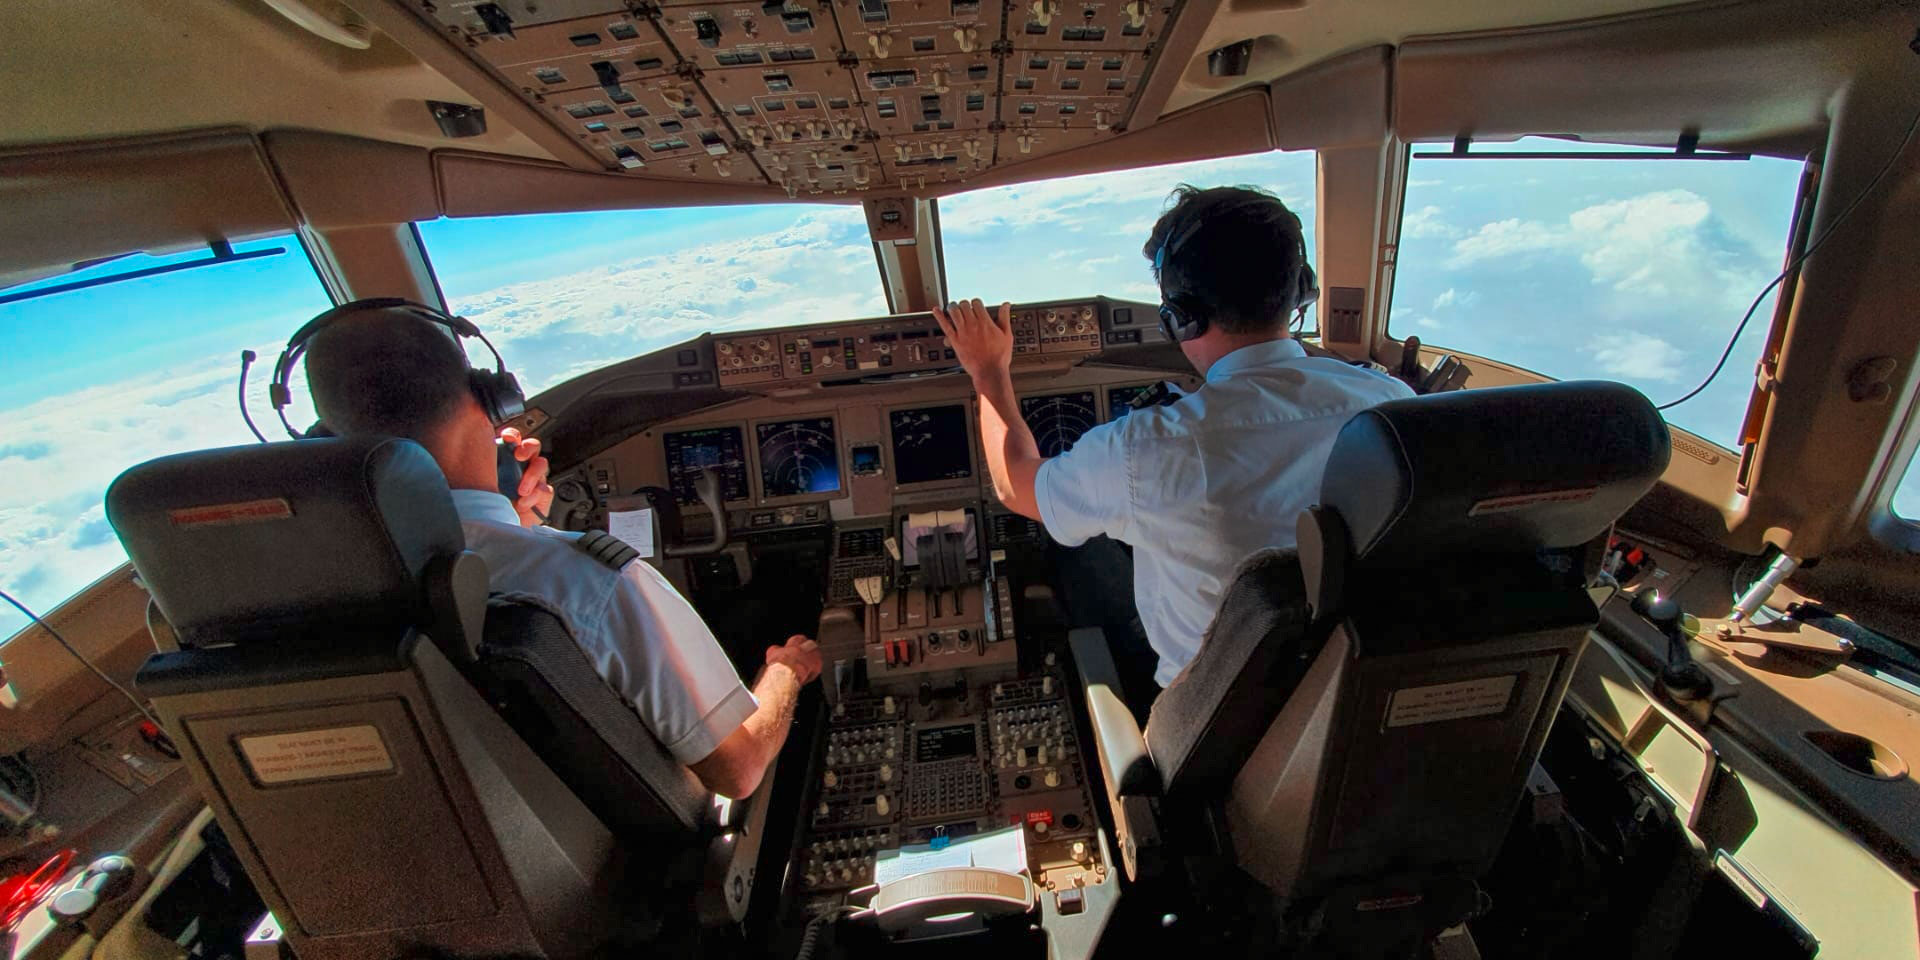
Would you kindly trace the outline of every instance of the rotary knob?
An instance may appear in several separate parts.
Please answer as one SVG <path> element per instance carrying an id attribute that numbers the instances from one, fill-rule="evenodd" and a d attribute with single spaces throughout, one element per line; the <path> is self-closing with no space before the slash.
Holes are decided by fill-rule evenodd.
<path id="1" fill-rule="evenodd" d="M 1059 774 L 1055 769 L 1050 768 L 1044 773 L 1043 781 L 1048 788 L 1059 787 L 1061 780 Z"/>

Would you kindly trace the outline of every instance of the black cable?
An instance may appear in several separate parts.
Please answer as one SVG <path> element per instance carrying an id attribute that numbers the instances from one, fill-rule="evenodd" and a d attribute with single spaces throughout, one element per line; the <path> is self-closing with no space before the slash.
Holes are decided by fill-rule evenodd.
<path id="1" fill-rule="evenodd" d="M 17 609 L 34 623 L 46 631 L 70 654 L 84 666 L 127 699 L 142 716 L 164 732 L 164 726 L 133 693 L 104 672 L 69 642 L 49 623 L 4 590 L 0 590 L 0 597 Z"/>
<path id="2" fill-rule="evenodd" d="M 820 912 L 810 919 L 806 925 L 794 960 L 810 960 L 818 944 L 818 939 L 830 922 L 836 921 L 843 916 L 857 911 L 857 907 L 843 906 Z"/>
<path id="3" fill-rule="evenodd" d="M 257 354 L 251 350 L 243 350 L 241 354 L 242 364 L 238 387 L 238 407 L 247 427 L 260 442 L 264 443 L 268 442 L 264 435 L 256 426 L 250 415 L 246 392 L 247 379 L 250 367 L 257 359 Z"/>
<path id="4" fill-rule="evenodd" d="M 1873 178 L 1807 248 L 1784 267 L 1758 294 L 1735 329 L 1714 368 L 1700 384 L 1678 399 L 1657 406 L 1656 410 L 1666 410 L 1679 405 L 1697 396 L 1709 386 L 1723 370 L 1734 348 L 1762 301 L 1829 239 L 1860 205 L 1879 185 L 1905 151 L 1920 124 L 1920 111 L 1916 111 L 1902 139 Z"/>

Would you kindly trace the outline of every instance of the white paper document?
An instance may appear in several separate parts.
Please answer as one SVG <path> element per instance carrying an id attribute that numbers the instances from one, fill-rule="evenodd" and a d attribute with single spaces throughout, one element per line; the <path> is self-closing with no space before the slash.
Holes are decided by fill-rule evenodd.
<path id="1" fill-rule="evenodd" d="M 929 870 L 958 867 L 977 867 L 997 870 L 1012 874 L 1024 874 L 1027 869 L 1024 826 L 1017 825 L 987 833 L 977 834 L 941 845 L 931 844 L 910 845 L 896 850 L 879 852 L 875 864 L 875 883 L 885 885 Z"/>
<path id="2" fill-rule="evenodd" d="M 649 508 L 627 511 L 610 511 L 608 515 L 608 533 L 637 550 L 643 559 L 655 556 L 653 510 Z"/>

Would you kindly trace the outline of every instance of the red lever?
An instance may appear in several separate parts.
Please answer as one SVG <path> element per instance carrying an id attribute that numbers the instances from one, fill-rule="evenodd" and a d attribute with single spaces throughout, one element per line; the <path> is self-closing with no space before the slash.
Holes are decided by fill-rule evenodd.
<path id="1" fill-rule="evenodd" d="M 59 883 L 76 855 L 76 850 L 67 848 L 54 855 L 29 874 L 16 874 L 0 880 L 0 931 L 9 930 L 22 919 Z"/>

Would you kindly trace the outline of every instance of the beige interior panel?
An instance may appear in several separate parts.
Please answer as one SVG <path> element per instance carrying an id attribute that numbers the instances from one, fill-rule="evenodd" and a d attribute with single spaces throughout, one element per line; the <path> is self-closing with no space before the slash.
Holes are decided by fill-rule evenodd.
<path id="1" fill-rule="evenodd" d="M 458 84 L 423 64 L 390 38 L 375 33 L 370 49 L 354 51 L 308 34 L 257 0 L 202 0 L 190 2 L 111 0 L 15 0 L 6 5 L 5 69 L 0 70 L 0 99 L 7 103 L 2 139 L 11 144 L 59 142 L 220 126 L 309 128 L 419 145 L 463 144 L 488 151 L 531 156 L 551 155 L 497 115 L 484 136 L 456 142 L 442 135 L 424 101 L 472 102 Z"/>
<path id="2" fill-rule="evenodd" d="M 1383 46 L 1360 50 L 1321 63 L 1273 82 L 1268 93 L 1273 108 L 1274 145 L 1281 149 L 1331 148 L 1382 143 L 1388 132 L 1393 49 Z"/>
<path id="3" fill-rule="evenodd" d="M 174 136 L 0 155 L 0 282 L 87 260 L 130 253 L 181 250 L 223 239 L 233 241 L 288 232 L 295 222 L 252 135 L 229 131 L 186 136 Z"/>
<path id="4" fill-rule="evenodd" d="M 320 229 L 397 223 L 438 217 L 439 209 L 429 151 L 417 147 L 309 131 L 270 131 L 261 137 L 267 154 L 305 223 Z"/>
<path id="5" fill-rule="evenodd" d="M 435 154 L 433 160 L 444 213 L 448 216 L 492 216 L 516 214 L 657 207 L 681 207 L 768 202 L 786 198 L 783 190 L 747 181 L 679 182 L 579 171 L 555 164 L 543 164 L 475 154 L 446 152 Z M 857 202 L 857 197 L 823 199 L 829 202 Z"/>

